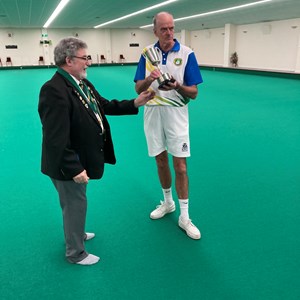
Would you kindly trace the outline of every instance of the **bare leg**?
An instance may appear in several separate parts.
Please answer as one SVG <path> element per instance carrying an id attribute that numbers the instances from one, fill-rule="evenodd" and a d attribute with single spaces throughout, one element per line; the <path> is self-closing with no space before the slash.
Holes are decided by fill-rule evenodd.
<path id="1" fill-rule="evenodd" d="M 161 185 L 163 189 L 167 189 L 171 187 L 172 180 L 171 175 L 168 159 L 168 154 L 166 150 L 155 157 L 156 161 L 159 178 Z"/>
<path id="2" fill-rule="evenodd" d="M 168 154 L 166 150 L 155 157 L 156 159 L 157 168 L 160 182 L 163 190 L 164 197 L 164 201 L 161 201 L 161 204 L 157 206 L 155 210 L 151 212 L 150 217 L 152 219 L 159 219 L 163 217 L 164 215 L 172 212 L 175 211 L 175 205 L 172 197 L 171 188 L 172 179 L 171 177 L 171 173 L 168 160 Z"/>
<path id="3" fill-rule="evenodd" d="M 179 199 L 188 199 L 188 182 L 187 167 L 186 158 L 182 157 L 173 157 L 173 162 L 175 173 L 175 181 L 176 191 Z"/>

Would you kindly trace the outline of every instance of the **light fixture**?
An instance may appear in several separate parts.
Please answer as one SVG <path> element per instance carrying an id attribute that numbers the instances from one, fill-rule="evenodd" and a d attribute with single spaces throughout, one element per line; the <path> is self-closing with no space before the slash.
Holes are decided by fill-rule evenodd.
<path id="1" fill-rule="evenodd" d="M 178 0 L 169 0 L 161 3 L 135 12 L 124 16 L 107 22 L 94 26 L 94 28 L 98 28 L 115 22 L 137 15 L 150 10 L 166 5 L 176 1 Z"/>
<path id="2" fill-rule="evenodd" d="M 263 1 L 258 1 L 246 4 L 236 6 L 218 10 L 214 11 L 212 11 L 195 15 L 174 19 L 174 22 L 181 21 L 193 18 L 197 18 L 206 16 L 225 12 L 238 9 L 245 8 L 252 6 L 258 5 L 273 1 L 274 0 L 261 0 Z M 149 24 L 149 25 L 142 26 L 139 28 L 145 28 L 153 26 L 153 24 Z"/>
<path id="3" fill-rule="evenodd" d="M 43 28 L 47 28 L 63 9 L 70 0 L 61 0 L 59 4 L 56 8 L 52 14 L 46 22 L 43 27 Z"/>

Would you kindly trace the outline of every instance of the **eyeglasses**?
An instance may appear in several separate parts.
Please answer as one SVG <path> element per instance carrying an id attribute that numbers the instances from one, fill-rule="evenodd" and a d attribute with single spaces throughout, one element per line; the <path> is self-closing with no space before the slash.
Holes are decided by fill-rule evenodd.
<path id="1" fill-rule="evenodd" d="M 87 61 L 91 60 L 91 56 L 81 56 L 83 57 L 76 56 L 72 56 L 74 57 L 82 60 Z"/>

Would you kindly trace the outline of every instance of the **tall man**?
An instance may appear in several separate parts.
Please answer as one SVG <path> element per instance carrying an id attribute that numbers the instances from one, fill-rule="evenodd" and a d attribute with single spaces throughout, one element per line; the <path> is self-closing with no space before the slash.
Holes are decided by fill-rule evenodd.
<path id="1" fill-rule="evenodd" d="M 144 127 L 148 148 L 149 156 L 155 157 L 158 171 L 159 178 L 162 188 L 164 199 L 150 215 L 151 219 L 158 219 L 175 210 L 175 204 L 173 200 L 171 187 L 172 181 L 168 157 L 168 153 L 173 156 L 173 165 L 175 172 L 175 185 L 180 207 L 179 226 L 186 232 L 188 236 L 194 239 L 200 239 L 201 235 L 197 227 L 190 221 L 188 207 L 189 199 L 187 167 L 186 158 L 190 156 L 189 122 L 188 117 L 188 103 L 190 99 L 196 99 L 198 92 L 197 85 L 202 82 L 202 79 L 197 61 L 193 51 L 187 47 L 179 43 L 174 37 L 174 25 L 173 16 L 166 12 L 161 12 L 156 15 L 153 20 L 153 30 L 155 35 L 158 39 L 157 43 L 145 48 L 154 47 L 158 50 L 160 61 L 159 69 L 152 66 L 150 62 L 142 55 L 140 59 L 134 80 L 136 83 L 136 91 L 140 93 L 147 90 L 154 90 L 156 94 L 155 98 L 146 104 L 144 114 Z M 160 89 L 157 80 L 161 75 L 161 73 L 170 73 L 175 81 L 167 84 Z"/>
<path id="2" fill-rule="evenodd" d="M 119 101 L 115 100 L 109 101 L 100 95 L 90 81 L 86 79 L 88 66 L 90 65 L 86 43 L 76 38 L 65 38 L 60 41 L 54 50 L 54 59 L 58 69 L 54 76 L 41 87 L 38 109 L 43 129 L 42 158 L 41 168 L 43 173 L 50 177 L 58 193 L 63 215 L 63 220 L 66 249 L 66 257 L 69 262 L 84 265 L 90 265 L 99 262 L 99 257 L 85 251 L 84 241 L 94 237 L 95 233 L 85 233 L 85 226 L 87 206 L 86 190 L 89 179 L 100 179 L 103 174 L 105 163 L 116 164 L 110 128 L 105 115 L 114 115 L 137 114 L 139 106 L 143 105 L 154 96 L 152 92 L 141 93 L 136 99 Z"/>

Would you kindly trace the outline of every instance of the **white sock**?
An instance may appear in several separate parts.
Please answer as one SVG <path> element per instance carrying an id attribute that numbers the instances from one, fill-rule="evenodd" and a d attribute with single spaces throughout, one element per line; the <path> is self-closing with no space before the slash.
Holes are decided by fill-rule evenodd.
<path id="1" fill-rule="evenodd" d="M 166 189 L 162 189 L 164 198 L 164 200 L 167 204 L 172 205 L 173 201 L 172 193 L 172 189 L 170 188 Z"/>
<path id="2" fill-rule="evenodd" d="M 180 209 L 180 215 L 181 219 L 186 220 L 190 219 L 189 218 L 188 207 L 188 199 L 179 199 Z"/>

